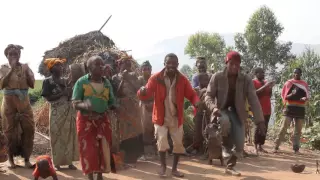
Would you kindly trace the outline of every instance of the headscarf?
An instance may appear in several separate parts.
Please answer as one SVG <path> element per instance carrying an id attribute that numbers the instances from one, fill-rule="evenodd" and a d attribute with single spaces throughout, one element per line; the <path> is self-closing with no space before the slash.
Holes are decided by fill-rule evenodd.
<path id="1" fill-rule="evenodd" d="M 149 61 L 147 61 L 149 60 L 145 61 L 140 65 L 142 66 L 146 66 L 151 68 L 152 67 Z"/>
<path id="2" fill-rule="evenodd" d="M 227 53 L 225 60 L 226 65 L 231 59 L 241 62 L 241 57 L 239 53 L 235 51 L 229 51 L 231 52 Z"/>
<path id="3" fill-rule="evenodd" d="M 57 64 L 60 63 L 62 64 L 66 62 L 66 59 L 56 58 L 49 58 L 45 60 L 44 63 L 50 71 L 52 67 Z"/>
<path id="4" fill-rule="evenodd" d="M 7 57 L 10 51 L 13 50 L 17 51 L 19 55 L 21 54 L 21 50 L 24 48 L 20 45 L 9 44 L 5 49 L 4 51 L 4 55 Z"/>

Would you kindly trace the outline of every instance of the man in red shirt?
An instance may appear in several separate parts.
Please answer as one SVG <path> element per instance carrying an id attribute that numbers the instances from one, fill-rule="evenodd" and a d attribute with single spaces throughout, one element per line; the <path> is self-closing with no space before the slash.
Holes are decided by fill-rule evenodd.
<path id="1" fill-rule="evenodd" d="M 175 54 L 171 53 L 166 56 L 164 62 L 165 67 L 162 71 L 155 74 L 150 77 L 147 84 L 145 86 L 141 87 L 137 94 L 141 101 L 151 98 L 149 97 L 154 97 L 154 101 L 152 119 L 155 129 L 155 134 L 157 141 L 157 147 L 160 155 L 161 167 L 159 174 L 161 177 L 166 176 L 166 152 L 169 148 L 168 139 L 168 131 L 173 142 L 173 152 L 174 156 L 172 170 L 172 175 L 176 177 L 183 177 L 183 174 L 178 171 L 177 167 L 179 159 L 179 155 L 185 153 L 185 149 L 183 145 L 183 141 L 184 97 L 191 101 L 193 105 L 197 107 L 199 102 L 199 98 L 187 78 L 178 71 L 178 58 Z"/>
<path id="2" fill-rule="evenodd" d="M 265 79 L 265 73 L 263 69 L 261 68 L 256 68 L 254 73 L 255 75 L 255 79 L 253 79 L 253 83 L 256 89 L 256 92 L 260 102 L 264 117 L 265 122 L 266 130 L 265 134 L 261 135 L 261 133 L 259 133 L 259 129 L 255 129 L 254 142 L 257 155 L 259 151 L 264 153 L 268 152 L 263 149 L 262 145 L 264 145 L 267 133 L 268 125 L 271 113 L 271 103 L 272 87 L 274 86 L 274 82 L 273 81 L 267 82 Z"/>

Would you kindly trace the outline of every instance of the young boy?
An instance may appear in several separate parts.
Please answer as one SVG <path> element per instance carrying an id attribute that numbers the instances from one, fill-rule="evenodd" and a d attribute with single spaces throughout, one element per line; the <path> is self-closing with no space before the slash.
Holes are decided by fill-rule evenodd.
<path id="1" fill-rule="evenodd" d="M 51 158 L 47 155 L 42 155 L 44 156 L 39 156 L 36 160 L 35 169 L 33 173 L 34 179 L 34 180 L 38 180 L 39 178 L 40 177 L 44 179 L 45 179 L 51 176 L 53 179 L 54 180 L 58 180 Z"/>

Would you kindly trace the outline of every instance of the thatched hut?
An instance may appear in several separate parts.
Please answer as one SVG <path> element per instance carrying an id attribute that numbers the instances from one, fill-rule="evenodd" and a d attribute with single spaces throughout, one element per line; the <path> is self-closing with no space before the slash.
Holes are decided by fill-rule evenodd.
<path id="1" fill-rule="evenodd" d="M 50 75 L 47 69 L 44 64 L 44 60 L 48 58 L 66 58 L 67 60 L 66 66 L 74 63 L 78 63 L 86 61 L 90 56 L 97 55 L 101 56 L 105 62 L 113 67 L 116 72 L 115 61 L 125 52 L 118 49 L 117 48 L 112 40 L 99 31 L 93 31 L 88 33 L 76 36 L 62 42 L 56 47 L 52 49 L 45 52 L 42 60 L 39 66 L 38 72 L 42 75 L 46 77 Z M 138 65 L 136 62 L 133 67 L 134 71 L 138 69 Z M 65 72 L 67 73 L 69 69 L 65 68 Z"/>
<path id="2" fill-rule="evenodd" d="M 44 60 L 48 58 L 66 58 L 67 62 L 64 67 L 64 71 L 66 76 L 69 74 L 69 70 L 68 65 L 76 63 L 84 62 L 92 56 L 97 55 L 101 56 L 105 63 L 109 64 L 113 70 L 113 74 L 118 72 L 115 61 L 127 52 L 122 51 L 117 48 L 112 40 L 99 31 L 93 31 L 88 33 L 76 36 L 60 43 L 58 46 L 52 49 L 45 52 L 42 60 L 39 66 L 38 72 L 42 75 L 46 77 L 51 76 L 48 70 L 44 64 Z M 39 109 L 35 111 L 35 118 L 37 129 L 43 133 L 48 133 L 49 115 L 49 106 L 50 105 L 46 104 Z M 132 69 L 138 74 L 140 73 L 139 69 L 139 65 L 135 60 Z"/>

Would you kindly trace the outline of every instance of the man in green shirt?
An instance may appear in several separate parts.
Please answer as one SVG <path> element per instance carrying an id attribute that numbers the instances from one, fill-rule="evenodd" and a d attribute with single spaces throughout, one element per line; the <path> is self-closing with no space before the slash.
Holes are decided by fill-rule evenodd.
<path id="1" fill-rule="evenodd" d="M 103 78 L 103 72 L 104 66 L 102 58 L 98 56 L 92 56 L 87 62 L 89 73 L 81 77 L 75 84 L 72 98 L 74 106 L 78 111 L 77 116 L 77 128 L 78 140 L 80 148 L 80 160 L 84 174 L 88 175 L 89 180 L 93 180 L 93 173 L 97 173 L 97 180 L 103 180 L 102 173 L 109 173 L 110 171 L 115 172 L 114 160 L 113 160 L 110 149 L 111 149 L 112 131 L 110 122 L 107 116 L 107 110 L 114 107 L 115 99 L 111 84 L 107 79 Z"/>

